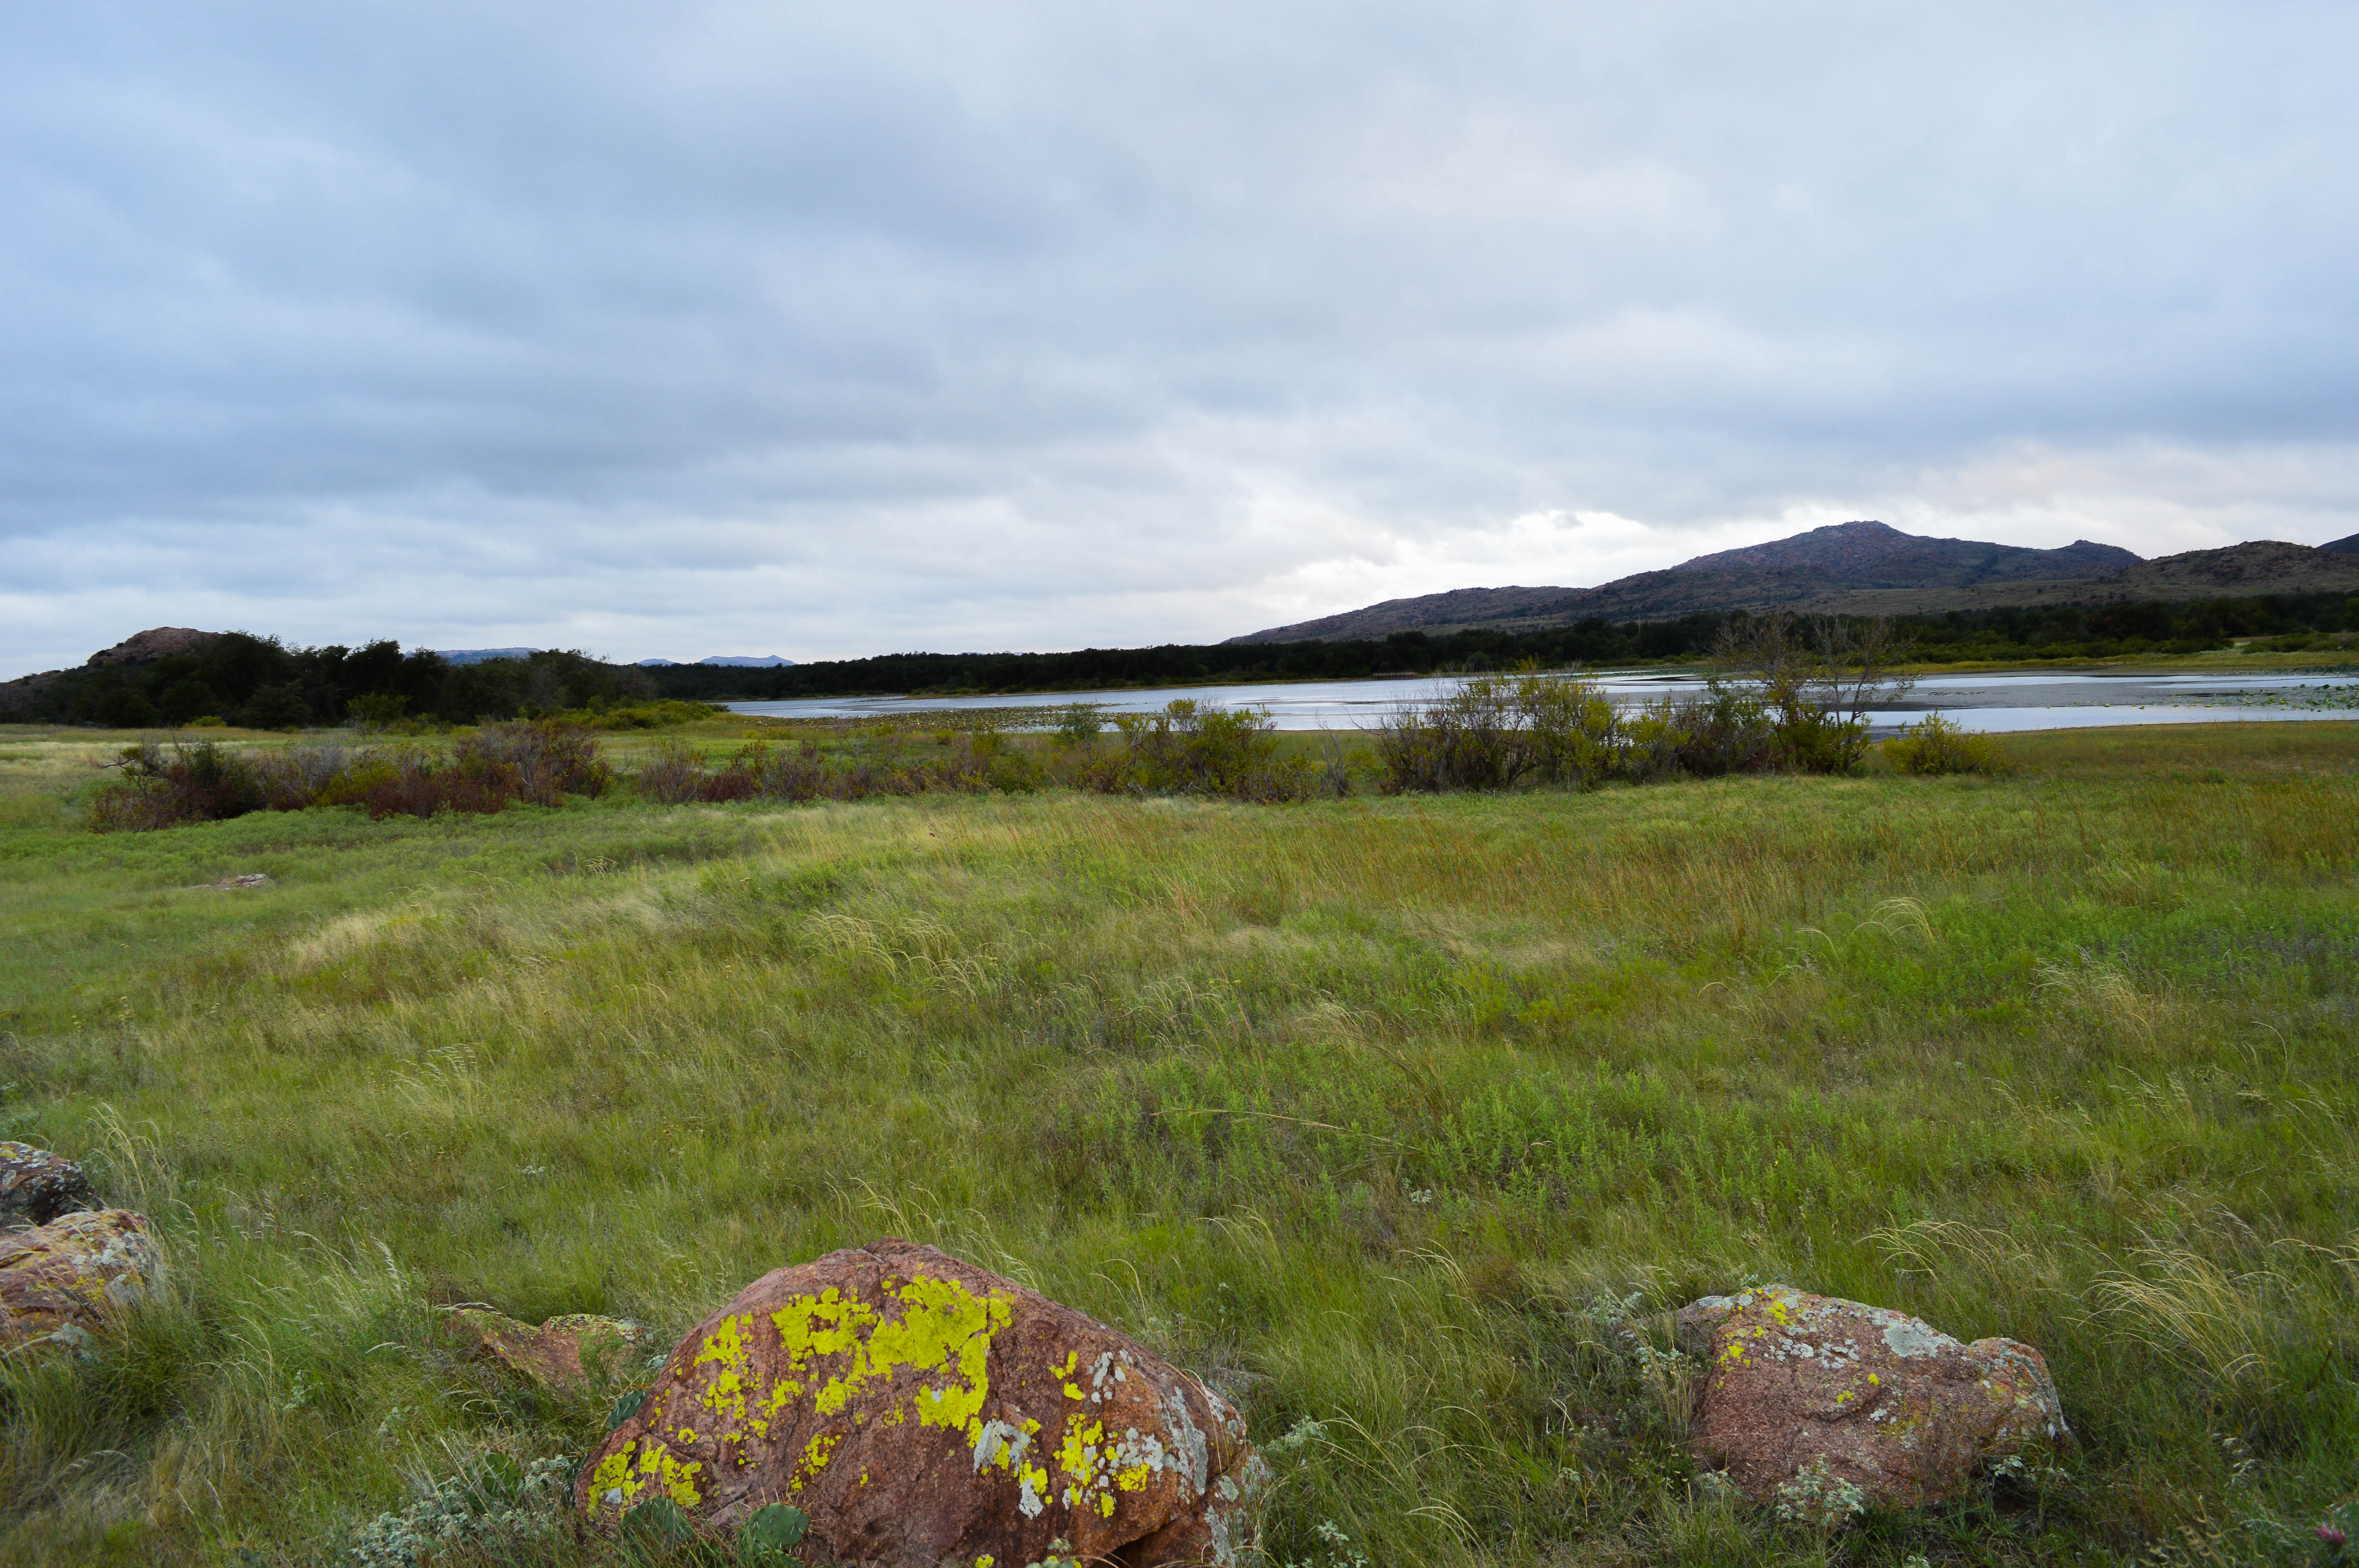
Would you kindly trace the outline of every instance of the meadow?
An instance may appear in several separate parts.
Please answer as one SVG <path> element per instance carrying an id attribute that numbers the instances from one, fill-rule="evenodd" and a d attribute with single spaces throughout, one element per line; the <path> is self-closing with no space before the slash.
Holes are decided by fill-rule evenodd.
<path id="1" fill-rule="evenodd" d="M 172 1287 L 97 1354 L 0 1364 L 0 1563 L 348 1563 L 369 1522 L 440 1486 L 460 1519 L 447 1563 L 621 1562 L 516 1492 L 514 1478 L 594 1443 L 612 1391 L 558 1400 L 451 1354 L 432 1332 L 438 1303 L 629 1315 L 671 1339 L 761 1271 L 888 1233 L 939 1245 L 1111 1322 L 1238 1398 L 1279 1476 L 1262 1538 L 1272 1568 L 1379 1564 L 2329 1563 L 2321 1526 L 2359 1530 L 2359 724 L 2305 722 L 2016 736 L 2008 777 L 1745 776 L 1602 789 L 1249 804 L 1063 791 L 838 802 L 656 806 L 625 793 L 487 816 L 273 812 L 154 832 L 93 835 L 82 817 L 113 745 L 84 731 L 0 731 L 0 1132 L 85 1160 L 105 1196 L 154 1217 L 172 1249 Z M 1935 1513 L 1872 1513 L 1832 1535 L 1782 1524 L 1693 1473 L 1681 1442 L 1694 1368 L 1672 1352 L 1668 1312 L 1746 1281 L 1779 1281 L 1920 1314 L 1959 1337 L 2013 1335 L 2046 1353 L 2076 1437 Z"/>

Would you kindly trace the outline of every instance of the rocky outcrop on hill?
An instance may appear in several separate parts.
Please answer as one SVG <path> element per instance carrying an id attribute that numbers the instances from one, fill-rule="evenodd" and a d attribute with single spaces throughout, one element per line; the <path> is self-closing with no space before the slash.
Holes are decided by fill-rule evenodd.
<path id="1" fill-rule="evenodd" d="M 576 1501 L 601 1530 L 676 1507 L 698 1534 L 724 1541 L 765 1507 L 783 1504 L 809 1516 L 800 1553 L 818 1561 L 866 1563 L 1118 1562 L 1126 1565 L 1235 1563 L 1249 1542 L 1249 1509 L 1267 1473 L 1231 1405 L 1119 1332 L 1006 1280 L 918 1244 L 889 1238 L 765 1275 L 686 1336 L 646 1397 L 583 1465 Z"/>
<path id="2" fill-rule="evenodd" d="M 118 1314 L 157 1290 L 164 1277 L 164 1260 L 143 1217 L 125 1210 L 104 1209 L 70 1214 L 38 1227 L 0 1235 L 0 1350 L 18 1351 L 32 1346 L 80 1348 L 112 1328 Z"/>
<path id="3" fill-rule="evenodd" d="M 221 633 L 189 628 L 158 627 L 138 633 L 115 644 L 90 655 L 82 669 L 93 669 L 109 665 L 136 665 L 170 654 L 194 652 L 216 641 Z M 69 668 L 35 673 L 0 683 L 0 715 L 33 708 L 36 699 L 59 679 L 75 672 Z"/>
<path id="4" fill-rule="evenodd" d="M 1676 1314 L 1680 1346 L 1705 1364 L 1705 1376 L 1690 1431 L 1690 1448 L 1701 1462 L 1720 1466 L 1751 1498 L 1820 1519 L 1864 1503 L 1912 1508 L 1956 1496 L 1983 1465 L 2034 1444 L 2068 1434 L 2060 1401 L 2038 1351 L 2013 1340 L 1994 1337 L 1964 1345 L 1916 1318 L 1888 1310 L 1776 1285 L 1694 1302 Z"/>
<path id="5" fill-rule="evenodd" d="M 170 654 L 195 652 L 215 642 L 221 634 L 190 628 L 159 627 L 140 632 L 118 643 L 91 655 L 85 665 L 91 666 L 138 664 Z"/>
<path id="6" fill-rule="evenodd" d="M 69 1212 L 92 1207 L 97 1199 L 80 1165 L 50 1152 L 13 1141 L 0 1141 L 0 1230 L 44 1225 Z"/>

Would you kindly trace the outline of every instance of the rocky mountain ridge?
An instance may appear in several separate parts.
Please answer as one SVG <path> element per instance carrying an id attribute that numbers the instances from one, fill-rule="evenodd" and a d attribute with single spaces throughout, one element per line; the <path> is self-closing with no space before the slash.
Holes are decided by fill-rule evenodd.
<path id="1" fill-rule="evenodd" d="M 2322 548 L 2267 540 L 2147 561 L 2128 550 L 2083 540 L 2052 550 L 1908 535 L 1879 522 L 1858 521 L 1815 529 L 1783 540 L 1701 556 L 1665 570 L 1637 574 L 1588 589 L 1530 587 L 1468 589 L 1398 600 L 1229 639 L 1235 643 L 1371 639 L 1412 630 L 1443 633 L 1476 628 L 1527 632 L 1596 617 L 1611 622 L 1658 621 L 1736 611 L 1907 614 L 2023 605 L 2225 597 L 2264 593 L 2359 590 L 2359 535 Z"/>

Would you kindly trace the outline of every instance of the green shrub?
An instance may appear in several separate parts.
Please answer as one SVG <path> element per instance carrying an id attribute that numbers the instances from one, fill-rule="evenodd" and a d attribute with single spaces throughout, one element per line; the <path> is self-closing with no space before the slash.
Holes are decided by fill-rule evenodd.
<path id="1" fill-rule="evenodd" d="M 1223 709 L 1181 697 L 1154 714 L 1116 714 L 1114 722 L 1124 742 L 1118 766 L 1074 771 L 1068 780 L 1095 789 L 1151 794 L 1201 794 L 1266 802 L 1303 799 L 1314 793 L 1316 770 L 1301 756 L 1281 756 L 1272 723 L 1265 712 L 1250 709 Z"/>
<path id="2" fill-rule="evenodd" d="M 1993 738 L 1966 731 L 1956 724 L 1934 711 L 1882 743 L 1881 753 L 1897 773 L 1925 775 L 1975 773 L 2004 775 L 2015 772 L 2015 766 Z"/>
<path id="3" fill-rule="evenodd" d="M 1060 744 L 1069 747 L 1091 744 L 1103 730 L 1103 716 L 1098 705 L 1086 702 L 1074 702 L 1059 709 L 1053 732 Z"/>
<path id="4" fill-rule="evenodd" d="M 248 728 L 262 730 L 299 730 L 311 724 L 316 720 L 299 683 L 289 682 L 259 688 L 240 711 L 239 720 Z"/>
<path id="5" fill-rule="evenodd" d="M 1375 741 L 1382 787 L 1389 793 L 1508 789 L 1525 782 L 1594 788 L 1612 781 L 1637 783 L 1685 774 L 1710 776 L 1771 766 L 1777 752 L 1773 719 L 1760 698 L 1714 681 L 1701 696 L 1666 697 L 1628 709 L 1617 707 L 1595 679 L 1582 676 L 1529 674 L 1471 678 L 1432 703 L 1403 708 L 1378 725 Z"/>
<path id="6" fill-rule="evenodd" d="M 408 697 L 397 695 L 370 694 L 352 698 L 344 707 L 347 719 L 364 730 L 382 730 L 391 728 L 402 719 L 408 708 Z"/>

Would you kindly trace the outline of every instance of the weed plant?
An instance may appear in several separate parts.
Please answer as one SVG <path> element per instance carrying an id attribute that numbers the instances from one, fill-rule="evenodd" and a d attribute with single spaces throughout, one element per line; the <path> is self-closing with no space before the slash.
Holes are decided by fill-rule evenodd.
<path id="1" fill-rule="evenodd" d="M 443 1347 L 436 1304 L 481 1300 L 529 1322 L 572 1310 L 629 1314 L 669 1340 L 762 1271 L 888 1233 L 938 1244 L 1116 1325 L 1237 1398 L 1279 1475 L 1262 1537 L 1269 1565 L 2321 1563 L 2354 1519 L 2359 1433 L 2359 725 L 2326 721 L 2008 738 L 2013 776 L 1745 775 L 1628 789 L 1315 799 L 1281 812 L 1207 796 L 947 792 L 801 806 L 662 804 L 623 790 L 489 816 L 255 812 L 168 833 L 92 836 L 79 826 L 101 754 L 76 739 L 0 738 L 0 1131 L 84 1160 L 106 1197 L 151 1215 L 173 1258 L 172 1285 L 94 1354 L 0 1364 L 0 1562 L 342 1565 L 429 1543 L 436 1564 L 625 1563 L 636 1550 L 582 1537 L 523 1479 L 559 1474 L 602 1434 L 615 1389 L 556 1400 Z M 1926 1515 L 1859 1510 L 1828 1487 L 1756 1508 L 1689 1461 L 1683 1438 L 1698 1371 L 1672 1348 L 1669 1311 L 1747 1281 L 1777 1280 L 1919 1314 L 1958 1336 L 2014 1335 L 2046 1353 L 2076 1435 Z"/>

